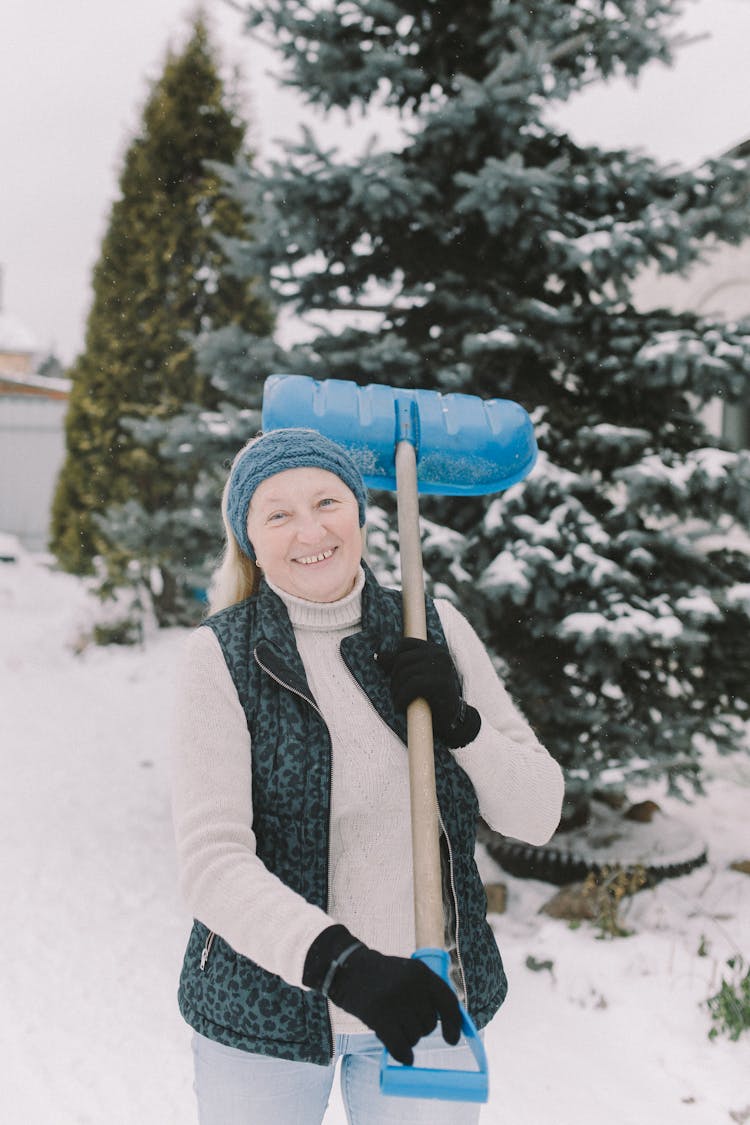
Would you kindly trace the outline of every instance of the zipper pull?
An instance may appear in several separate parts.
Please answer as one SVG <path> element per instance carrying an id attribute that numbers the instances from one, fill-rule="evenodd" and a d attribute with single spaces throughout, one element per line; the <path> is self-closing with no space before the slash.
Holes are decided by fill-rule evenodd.
<path id="1" fill-rule="evenodd" d="M 212 932 L 207 935 L 205 944 L 201 954 L 200 963 L 200 970 L 204 972 L 207 963 L 214 937 L 214 933 Z"/>

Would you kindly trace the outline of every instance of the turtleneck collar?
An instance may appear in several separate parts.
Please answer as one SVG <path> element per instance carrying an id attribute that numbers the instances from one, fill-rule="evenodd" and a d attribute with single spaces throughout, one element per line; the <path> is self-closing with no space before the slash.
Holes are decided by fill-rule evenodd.
<path id="1" fill-rule="evenodd" d="M 361 620 L 362 591 L 365 583 L 365 572 L 360 566 L 353 588 L 349 594 L 335 602 L 325 603 L 314 602 L 294 596 L 274 584 L 267 577 L 263 578 L 269 588 L 283 601 L 293 627 L 311 630 L 334 630 L 351 627 L 359 624 Z"/>

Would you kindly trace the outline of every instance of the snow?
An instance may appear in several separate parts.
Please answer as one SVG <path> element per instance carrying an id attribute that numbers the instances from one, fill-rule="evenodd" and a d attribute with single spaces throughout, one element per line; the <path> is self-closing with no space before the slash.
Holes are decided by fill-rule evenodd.
<path id="1" fill-rule="evenodd" d="M 650 823 L 638 823 L 623 817 L 621 810 L 614 810 L 603 802 L 592 802 L 590 817 L 585 829 L 560 835 L 555 845 L 561 852 L 603 867 L 620 865 L 661 867 L 694 861 L 703 851 L 705 843 L 678 814 L 665 815 L 656 811 Z M 618 766 L 600 771 L 599 778 L 618 784 L 623 776 Z M 631 763 L 636 768 L 647 770 L 651 764 L 642 758 Z"/>
<path id="2" fill-rule="evenodd" d="M 709 447 L 693 451 L 688 455 L 688 459 L 693 462 L 706 476 L 715 481 L 722 482 L 726 479 L 727 470 L 732 468 L 739 461 L 736 453 L 716 448 Z"/>
<path id="3" fill-rule="evenodd" d="M 580 482 L 580 476 L 552 462 L 546 452 L 540 450 L 532 475 L 535 481 L 543 481 L 555 486 L 562 492 L 574 487 Z M 510 495 L 510 489 L 506 496 Z"/>
<path id="4" fill-rule="evenodd" d="M 465 354 L 471 355 L 481 350 L 496 351 L 518 348 L 520 341 L 518 335 L 504 327 L 500 327 L 487 333 L 473 335 L 466 338 L 463 346 Z"/>
<path id="5" fill-rule="evenodd" d="M 70 393 L 72 386 L 72 381 L 67 378 L 60 378 L 29 374 L 23 374 L 1 371 L 0 376 L 5 384 L 22 388 L 32 388 L 44 391 L 49 391 L 66 395 Z"/>
<path id="6" fill-rule="evenodd" d="M 612 249 L 612 241 L 613 231 L 609 230 L 595 230 L 570 240 L 570 244 L 576 247 L 581 256 L 587 256 L 592 254 L 597 251 L 604 251 Z"/>
<path id="7" fill-rule="evenodd" d="M 515 600 L 522 604 L 530 588 L 530 583 L 523 564 L 511 551 L 502 551 L 493 561 L 482 574 L 478 582 L 479 588 L 485 591 L 496 589 L 503 591 L 510 591 Z"/>
<path id="8" fill-rule="evenodd" d="M 80 581 L 48 569 L 44 559 L 18 552 L 18 561 L 0 564 L 0 740 L 6 765 L 0 795 L 0 839 L 4 946 L 0 1041 L 3 1060 L 2 1119 L 34 1125 L 187 1125 L 194 1120 L 189 1034 L 176 1009 L 177 978 L 190 920 L 178 897 L 169 808 L 167 736 L 174 667 L 186 633 L 182 630 L 153 631 L 141 647 L 85 647 L 94 609 Z M 510 877 L 480 851 L 483 877 L 508 885 L 509 911 L 491 917 L 511 982 L 508 1002 L 486 1032 L 492 1091 L 481 1125 L 644 1125 L 720 1125 L 750 1119 L 747 1033 L 737 1043 L 706 1038 L 711 1024 L 704 1001 L 718 990 L 728 956 L 750 954 L 750 878 L 728 868 L 732 861 L 750 858 L 746 827 L 750 771 L 747 757 L 709 758 L 706 798 L 682 806 L 653 789 L 645 792 L 709 844 L 709 865 L 629 899 L 622 918 L 632 937 L 602 941 L 587 923 L 576 929 L 538 912 L 556 888 Z M 325 1125 L 345 1125 L 339 1092 L 334 1093 Z"/>
<path id="9" fill-rule="evenodd" d="M 683 623 L 671 613 L 652 614 L 644 610 L 625 605 L 617 605 L 612 608 L 613 617 L 606 617 L 598 612 L 577 612 L 566 616 L 559 625 L 559 632 L 562 637 L 586 637 L 599 636 L 604 640 L 616 643 L 618 638 L 641 638 L 645 636 L 660 640 L 666 644 L 676 639 L 683 632 Z"/>
<path id="10" fill-rule="evenodd" d="M 677 351 L 703 356 L 705 349 L 700 341 L 689 338 L 683 331 L 666 331 L 661 333 L 657 333 L 653 341 L 640 349 L 635 358 L 636 362 L 650 363 L 673 356 Z"/>
<path id="11" fill-rule="evenodd" d="M 600 423 L 593 426 L 584 426 L 580 428 L 580 434 L 586 438 L 593 437 L 603 446 L 620 447 L 623 442 L 647 444 L 651 437 L 649 431 L 639 428 L 619 426 L 608 423 Z"/>
<path id="12" fill-rule="evenodd" d="M 743 608 L 750 616 L 750 584 L 746 583 L 738 583 L 729 589 L 727 596 L 727 602 L 730 606 Z"/>
<path id="13" fill-rule="evenodd" d="M 651 482 L 668 485 L 678 493 L 683 493 L 697 484 L 704 490 L 718 491 L 727 482 L 728 474 L 740 466 L 747 455 L 710 447 L 690 451 L 683 460 L 671 465 L 667 464 L 656 454 L 646 456 L 638 463 L 615 473 L 615 478 L 633 485 L 639 482 Z"/>
<path id="14" fill-rule="evenodd" d="M 231 433 L 231 423 L 221 414 L 214 412 L 201 412 L 200 419 L 208 433 L 220 437 L 225 437 Z"/>
<path id="15" fill-rule="evenodd" d="M 678 599 L 675 604 L 676 611 L 683 617 L 688 617 L 695 621 L 702 623 L 710 619 L 718 619 L 722 616 L 719 608 L 707 592 L 697 590 L 694 594 Z"/>

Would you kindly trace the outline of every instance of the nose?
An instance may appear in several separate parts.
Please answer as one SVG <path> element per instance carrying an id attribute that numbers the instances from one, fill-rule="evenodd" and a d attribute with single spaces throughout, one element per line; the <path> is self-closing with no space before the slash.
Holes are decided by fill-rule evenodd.
<path id="1" fill-rule="evenodd" d="M 299 518 L 297 529 L 297 537 L 300 542 L 314 544 L 320 541 L 326 533 L 321 513 L 314 511 L 310 511 L 301 514 Z"/>

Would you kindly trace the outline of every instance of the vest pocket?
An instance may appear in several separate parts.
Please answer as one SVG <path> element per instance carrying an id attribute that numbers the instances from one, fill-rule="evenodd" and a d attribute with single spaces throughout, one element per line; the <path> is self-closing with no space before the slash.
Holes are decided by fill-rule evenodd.
<path id="1" fill-rule="evenodd" d="M 210 1036 L 210 1031 L 203 1030 L 207 1022 L 221 1031 L 227 1031 L 247 1043 L 250 1050 L 255 1045 L 304 1043 L 308 1037 L 303 990 L 293 987 L 247 958 L 236 953 L 220 936 L 211 934 L 207 927 L 196 920 L 188 943 L 180 983 L 180 1006 L 186 1019 L 195 1027 L 196 1019 L 202 1026 L 197 1029 Z M 207 948 L 210 955 L 204 957 Z"/>

